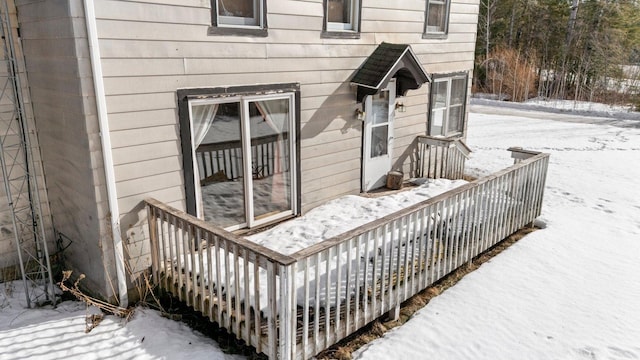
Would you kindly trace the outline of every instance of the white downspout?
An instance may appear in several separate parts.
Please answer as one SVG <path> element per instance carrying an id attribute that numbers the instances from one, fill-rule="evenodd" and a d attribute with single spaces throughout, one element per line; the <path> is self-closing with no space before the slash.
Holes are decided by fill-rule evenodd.
<path id="1" fill-rule="evenodd" d="M 101 140 L 108 201 L 111 221 L 111 230 L 115 255 L 115 264 L 117 277 L 120 307 L 128 307 L 128 300 L 123 243 L 120 225 L 120 215 L 119 211 L 113 162 L 108 119 L 100 53 L 94 4 L 92 0 L 84 0 L 85 19 L 93 77 L 95 96 L 97 107 L 97 115 L 99 124 Z"/>

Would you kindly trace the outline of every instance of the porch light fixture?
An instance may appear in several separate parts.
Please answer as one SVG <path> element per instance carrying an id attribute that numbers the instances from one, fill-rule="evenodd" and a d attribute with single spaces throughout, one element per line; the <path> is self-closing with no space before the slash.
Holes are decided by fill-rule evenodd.
<path id="1" fill-rule="evenodd" d="M 358 109 L 355 110 L 355 115 L 357 119 L 357 120 L 364 121 L 365 117 L 365 112 L 358 108 Z"/>
<path id="2" fill-rule="evenodd" d="M 395 110 L 398 112 L 402 113 L 406 112 L 406 108 L 404 104 L 402 102 L 395 104 Z"/>

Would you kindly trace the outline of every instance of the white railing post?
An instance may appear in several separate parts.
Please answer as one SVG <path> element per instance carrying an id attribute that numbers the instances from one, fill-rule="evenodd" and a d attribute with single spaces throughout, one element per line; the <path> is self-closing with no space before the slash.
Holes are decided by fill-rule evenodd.
<path id="1" fill-rule="evenodd" d="M 279 350 L 279 360 L 290 360 L 294 358 L 293 349 L 294 348 L 295 336 L 294 326 L 295 322 L 295 311 L 293 305 L 294 301 L 293 297 L 295 292 L 293 288 L 294 280 L 294 274 L 293 272 L 294 264 L 286 266 L 278 265 L 280 276 L 280 294 L 278 307 L 279 327 L 279 340 L 278 344 Z"/>
<path id="2" fill-rule="evenodd" d="M 421 135 L 417 137 L 418 157 L 419 158 L 417 176 L 432 178 L 439 178 L 458 179 L 463 177 L 465 160 L 468 158 L 471 151 L 465 143 L 460 139 L 455 139 L 441 138 Z"/>

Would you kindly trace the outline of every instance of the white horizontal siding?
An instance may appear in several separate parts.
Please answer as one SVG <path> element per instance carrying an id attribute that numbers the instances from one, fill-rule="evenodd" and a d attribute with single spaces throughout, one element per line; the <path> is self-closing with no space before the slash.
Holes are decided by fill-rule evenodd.
<path id="1" fill-rule="evenodd" d="M 305 209 L 339 195 L 360 192 L 361 123 L 354 118 L 356 92 L 348 84 L 350 78 L 380 42 L 409 43 L 429 73 L 463 71 L 472 69 L 478 6 L 477 0 L 454 1 L 451 8 L 450 34 L 444 39 L 422 39 L 425 0 L 365 0 L 362 13 L 362 31 L 359 39 L 322 39 L 322 0 L 268 0 L 268 37 L 224 36 L 209 36 L 210 16 L 209 1 L 187 0 L 126 1 L 97 0 L 96 4 L 101 50 L 118 183 L 121 209 L 125 213 L 133 209 L 145 195 L 156 194 L 163 201 L 181 202 L 184 196 L 180 165 L 180 144 L 176 92 L 180 88 L 208 87 L 295 82 L 301 83 L 301 148 L 303 205 Z M 402 99 L 408 111 L 397 116 L 394 155 L 401 160 L 417 134 L 425 133 L 428 89 L 423 88 Z M 158 182 L 145 190 L 144 180 Z"/>

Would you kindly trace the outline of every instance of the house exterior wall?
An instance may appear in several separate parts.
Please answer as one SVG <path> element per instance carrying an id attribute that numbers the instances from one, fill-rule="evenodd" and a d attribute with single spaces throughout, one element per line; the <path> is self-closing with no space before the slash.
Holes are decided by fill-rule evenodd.
<path id="1" fill-rule="evenodd" d="M 440 39 L 423 39 L 425 0 L 362 0 L 360 38 L 336 39 L 323 37 L 323 0 L 267 0 L 268 37 L 209 35 L 211 24 L 211 0 L 94 0 L 115 176 L 121 225 L 133 273 L 148 267 L 150 260 L 144 198 L 152 197 L 180 209 L 185 209 L 185 192 L 176 90 L 186 88 L 207 88 L 261 84 L 300 83 L 300 135 L 301 192 L 303 212 L 335 197 L 359 192 L 361 187 L 362 123 L 354 117 L 356 107 L 355 89 L 348 84 L 356 70 L 381 42 L 409 44 L 428 73 L 452 73 L 472 70 L 479 0 L 454 0 L 451 6 L 448 35 Z M 29 75 L 55 227 L 73 241 L 65 255 L 73 267 L 87 274 L 100 294 L 110 297 L 113 257 L 96 107 L 82 0 L 18 0 Z M 415 137 L 426 132 L 429 107 L 429 83 L 396 100 L 405 104 L 407 112 L 395 114 L 394 167 L 410 174 Z"/>
<path id="2" fill-rule="evenodd" d="M 123 228 L 127 233 L 127 240 L 143 254 L 146 235 L 145 213 L 141 203 L 144 198 L 152 197 L 181 209 L 186 208 L 178 124 L 176 89 L 185 88 L 299 82 L 301 86 L 301 166 L 303 211 L 336 197 L 360 192 L 362 125 L 355 117 L 355 89 L 350 87 L 349 80 L 356 70 L 381 42 L 410 44 L 428 72 L 459 72 L 472 70 L 478 8 L 478 0 L 456 0 L 452 2 L 448 37 L 444 39 L 422 39 L 425 5 L 424 0 L 363 0 L 360 39 L 328 39 L 320 37 L 323 24 L 323 0 L 271 0 L 267 1 L 268 37 L 207 35 L 211 20 L 211 0 L 142 0 L 136 1 L 96 0 L 95 4 L 118 192 Z M 394 168 L 410 172 L 411 148 L 416 135 L 425 133 L 428 109 L 428 83 L 420 89 L 410 92 L 401 100 L 407 107 L 406 113 L 397 113 L 395 121 Z"/>
<path id="3" fill-rule="evenodd" d="M 14 54 L 4 53 L 4 47 L 0 45 L 0 83 L 3 87 L 3 95 L 0 104 L 0 126 L 3 138 L 6 134 L 16 134 L 7 136 L 5 145 L 14 145 L 19 142 L 16 135 L 21 133 L 14 106 L 16 99 L 12 86 L 11 74 L 8 67 L 8 58 L 13 57 L 16 62 L 26 118 L 26 126 L 28 130 L 34 130 L 35 126 L 29 89 L 29 83 L 26 75 L 23 51 L 19 37 L 16 8 L 13 0 L 7 0 L 7 5 L 12 34 L 14 41 Z M 10 280 L 20 276 L 18 257 L 12 220 L 12 214 L 2 177 L 0 179 L 0 281 Z M 34 164 L 31 170 L 35 176 L 41 201 L 40 205 L 45 227 L 45 233 L 51 241 L 49 243 L 50 248 L 54 245 L 52 231 L 50 210 L 48 205 L 37 134 L 35 131 L 30 131 L 28 135 Z M 24 171 L 26 164 L 22 150 L 17 157 L 15 150 L 5 149 L 8 155 L 4 157 L 7 164 L 7 170 L 11 172 L 10 178 L 19 179 L 26 175 Z M 21 187 L 21 180 L 14 180 L 12 186 L 12 199 L 16 208 L 21 209 L 28 207 L 29 195 L 26 187 Z M 27 223 L 31 220 L 24 217 L 30 214 L 28 210 L 19 212 L 18 218 Z M 30 239 L 24 239 L 26 248 L 33 252 Z M 0 11 L 5 12 L 4 3 Z"/>
<path id="4" fill-rule="evenodd" d="M 82 0 L 18 0 L 17 5 L 28 74 L 41 149 L 54 227 L 63 235 L 65 245 L 69 245 L 64 251 L 64 265 L 75 271 L 87 275 L 82 285 L 97 294 L 108 298 L 113 295 L 109 284 L 114 276 L 112 243 L 110 235 L 104 176 L 92 76 Z"/>

